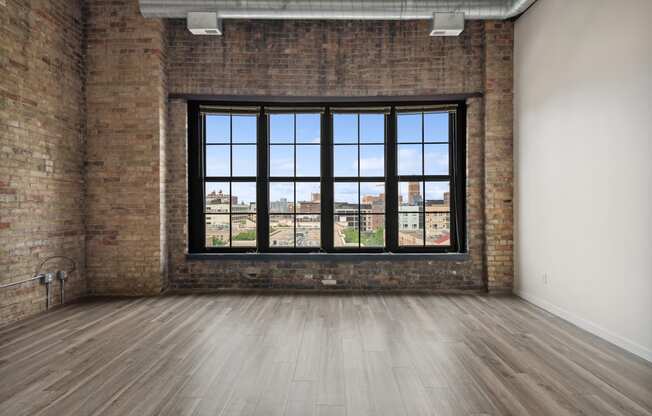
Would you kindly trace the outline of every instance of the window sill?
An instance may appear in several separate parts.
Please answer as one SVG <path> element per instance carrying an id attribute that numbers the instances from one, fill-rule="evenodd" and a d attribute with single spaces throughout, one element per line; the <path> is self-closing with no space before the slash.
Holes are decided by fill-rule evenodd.
<path id="1" fill-rule="evenodd" d="M 322 261 L 329 262 L 352 261 L 356 262 L 367 261 L 414 261 L 418 260 L 435 261 L 453 261 L 457 262 L 466 261 L 470 259 L 469 253 L 190 253 L 186 255 L 186 260 L 231 260 L 254 261 Z"/>

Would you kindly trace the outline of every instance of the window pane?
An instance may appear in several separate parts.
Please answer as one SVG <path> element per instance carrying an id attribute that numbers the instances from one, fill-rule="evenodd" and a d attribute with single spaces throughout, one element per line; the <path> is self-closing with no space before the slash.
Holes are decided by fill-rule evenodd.
<path id="1" fill-rule="evenodd" d="M 205 209 L 205 213 L 228 213 L 230 208 L 229 199 L 229 182 L 206 182 L 205 187 L 206 202 Z"/>
<path id="2" fill-rule="evenodd" d="M 270 148 L 270 175 L 274 177 L 285 176 L 294 176 L 294 146 L 290 145 L 272 145 Z"/>
<path id="3" fill-rule="evenodd" d="M 320 214 L 320 182 L 310 182 L 306 183 L 302 182 L 297 182 L 296 187 L 297 213 L 310 214 Z"/>
<path id="4" fill-rule="evenodd" d="M 399 202 L 398 200 L 399 211 L 423 211 L 423 197 L 422 182 L 400 182 L 399 185 Z"/>
<path id="5" fill-rule="evenodd" d="M 398 214 L 399 218 L 398 224 L 399 230 L 399 246 L 423 246 L 424 242 L 423 215 L 422 213 L 407 213 L 401 212 Z"/>
<path id="6" fill-rule="evenodd" d="M 385 162 L 384 155 L 384 145 L 360 145 L 360 176 L 384 176 L 384 166 Z"/>
<path id="7" fill-rule="evenodd" d="M 206 215 L 205 229 L 206 241 L 205 240 L 206 247 L 228 247 L 230 239 L 230 232 L 229 215 Z"/>
<path id="8" fill-rule="evenodd" d="M 256 182 L 234 182 L 231 184 L 232 194 L 232 211 L 235 213 L 241 213 L 256 212 Z"/>
<path id="9" fill-rule="evenodd" d="M 424 140 L 427 142 L 448 142 L 449 130 L 449 114 L 446 112 L 438 112 L 434 113 L 424 113 Z"/>
<path id="10" fill-rule="evenodd" d="M 358 118 L 357 114 L 333 114 L 333 143 L 358 143 Z"/>
<path id="11" fill-rule="evenodd" d="M 297 143 L 320 143 L 321 131 L 321 115 L 318 113 L 310 114 L 296 114 L 296 139 Z"/>
<path id="12" fill-rule="evenodd" d="M 232 115 L 232 135 L 233 143 L 251 143 L 255 144 L 257 141 L 257 130 L 256 126 L 257 116 L 253 115 Z"/>
<path id="13" fill-rule="evenodd" d="M 271 182 L 269 186 L 270 194 L 270 213 L 294 213 L 294 184 L 290 182 Z"/>
<path id="14" fill-rule="evenodd" d="M 426 231 L 426 246 L 450 246 L 450 214 L 447 212 L 439 212 L 435 213 L 425 213 Z"/>
<path id="15" fill-rule="evenodd" d="M 450 189 L 449 182 L 426 182 L 425 187 L 425 196 L 426 200 L 425 205 L 425 210 L 429 212 L 446 212 L 450 211 Z"/>
<path id="16" fill-rule="evenodd" d="M 269 125 L 270 131 L 269 135 L 270 139 L 270 143 L 294 143 L 294 114 L 269 114 Z"/>
<path id="17" fill-rule="evenodd" d="M 309 215 L 299 214 L 296 218 L 296 247 L 320 247 L 321 243 L 320 238 L 320 215 Z"/>
<path id="18" fill-rule="evenodd" d="M 448 144 L 425 144 L 425 175 L 449 175 L 449 159 Z"/>
<path id="19" fill-rule="evenodd" d="M 291 215 L 270 215 L 270 220 L 269 224 L 270 228 L 269 233 L 269 241 L 270 247 L 294 247 L 294 217 Z"/>
<path id="20" fill-rule="evenodd" d="M 334 209 L 336 213 L 339 211 L 345 212 L 352 211 L 358 212 L 358 183 L 334 183 Z"/>
<path id="21" fill-rule="evenodd" d="M 253 212 L 249 214 L 234 214 L 232 217 L 232 221 L 231 225 L 232 229 L 232 247 L 256 247 L 256 216 Z"/>
<path id="22" fill-rule="evenodd" d="M 211 146 L 206 146 L 206 176 L 230 176 L 230 145 L 213 145 Z"/>
<path id="23" fill-rule="evenodd" d="M 423 175 L 422 166 L 422 145 L 404 144 L 398 144 L 398 175 Z"/>
<path id="24" fill-rule="evenodd" d="M 403 113 L 397 115 L 397 142 L 422 142 L 422 117 L 421 113 Z"/>
<path id="25" fill-rule="evenodd" d="M 360 182 L 360 200 L 361 204 L 360 208 L 362 212 L 379 213 L 385 213 L 385 187 L 383 182 Z"/>
<path id="26" fill-rule="evenodd" d="M 383 215 L 361 214 L 361 226 L 360 245 L 363 247 L 381 247 L 385 246 L 385 216 Z"/>
<path id="27" fill-rule="evenodd" d="M 334 220 L 334 247 L 359 247 L 359 235 L 358 222 L 359 218 L 357 212 L 347 212 L 341 211 L 335 213 Z"/>
<path id="28" fill-rule="evenodd" d="M 385 143 L 385 114 L 360 114 L 360 143 Z"/>
<path id="29" fill-rule="evenodd" d="M 256 145 L 232 145 L 232 161 L 233 165 L 232 174 L 234 176 L 256 176 L 257 168 Z"/>
<path id="30" fill-rule="evenodd" d="M 304 176 L 320 177 L 320 146 L 314 145 L 296 145 L 296 176 Z"/>
<path id="31" fill-rule="evenodd" d="M 358 177 L 358 150 L 357 146 L 345 145 L 334 145 L 334 176 L 339 177 Z"/>
<path id="32" fill-rule="evenodd" d="M 225 115 L 207 114 L 205 118 L 206 127 L 206 143 L 230 143 L 230 126 L 229 115 Z"/>

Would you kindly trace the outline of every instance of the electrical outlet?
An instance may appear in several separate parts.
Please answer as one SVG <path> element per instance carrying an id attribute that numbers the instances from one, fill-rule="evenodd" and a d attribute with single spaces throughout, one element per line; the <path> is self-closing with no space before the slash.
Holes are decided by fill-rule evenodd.
<path id="1" fill-rule="evenodd" d="M 544 285 L 548 285 L 548 273 L 546 272 L 544 272 L 541 277 L 542 278 L 542 282 Z"/>

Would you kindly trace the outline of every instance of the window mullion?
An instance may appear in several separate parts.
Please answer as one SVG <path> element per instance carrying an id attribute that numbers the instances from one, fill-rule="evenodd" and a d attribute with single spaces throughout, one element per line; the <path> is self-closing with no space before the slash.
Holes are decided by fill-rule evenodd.
<path id="1" fill-rule="evenodd" d="M 257 239 L 258 251 L 265 252 L 269 250 L 269 210 L 268 197 L 269 183 L 268 154 L 269 150 L 268 141 L 268 122 L 266 114 L 261 111 L 258 117 L 257 142 L 257 177 L 256 181 L 257 185 L 257 200 L 256 207 L 257 229 Z"/>
<path id="2" fill-rule="evenodd" d="M 388 251 L 396 251 L 398 248 L 398 191 L 397 165 L 397 154 L 398 150 L 396 136 L 396 109 L 392 107 L 390 114 L 386 121 L 386 191 L 386 216 L 385 220 L 386 226 L 386 243 Z"/>
<path id="3" fill-rule="evenodd" d="M 333 207 L 334 203 L 333 166 L 333 158 L 332 117 L 330 112 L 330 108 L 327 107 L 322 117 L 322 134 L 320 147 L 321 161 L 321 240 L 322 249 L 326 251 L 332 251 L 334 246 L 333 237 L 333 233 L 334 211 Z"/>

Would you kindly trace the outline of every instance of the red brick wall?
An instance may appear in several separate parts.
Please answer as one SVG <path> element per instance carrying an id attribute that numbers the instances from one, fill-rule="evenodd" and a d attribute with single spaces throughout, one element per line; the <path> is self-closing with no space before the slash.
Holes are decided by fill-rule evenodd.
<path id="1" fill-rule="evenodd" d="M 87 241 L 87 270 L 90 294 L 118 294 L 131 295 L 160 293 L 166 283 L 165 246 L 165 166 L 164 149 L 166 107 L 165 56 L 166 44 L 164 23 L 160 20 L 144 19 L 139 12 L 137 0 L 87 0 L 84 5 L 87 71 L 86 84 L 87 116 L 86 180 L 87 198 L 86 219 Z"/>
<path id="2" fill-rule="evenodd" d="M 485 218 L 487 278 L 489 290 L 495 292 L 502 291 L 511 292 L 513 285 L 513 111 L 513 22 L 485 22 L 485 182 Z"/>
<path id="3" fill-rule="evenodd" d="M 334 276 L 342 288 L 383 288 L 462 289 L 488 287 L 495 290 L 511 288 L 511 197 L 506 194 L 511 188 L 511 88 L 512 66 L 511 57 L 512 23 L 468 21 L 462 37 L 436 38 L 428 36 L 428 22 L 256 21 L 226 22 L 224 37 L 193 36 L 186 30 L 184 21 L 173 21 L 169 26 L 168 74 L 170 92 L 176 94 L 310 96 L 434 95 L 464 93 L 482 93 L 485 97 L 469 99 L 467 123 L 467 202 L 469 259 L 463 262 L 416 260 L 409 263 L 398 262 L 328 263 L 307 261 L 190 261 L 185 258 L 187 242 L 187 185 L 185 100 L 173 100 L 170 109 L 170 133 L 168 139 L 168 213 L 169 278 L 171 286 L 177 288 L 301 287 L 320 288 L 320 278 Z"/>
<path id="4" fill-rule="evenodd" d="M 468 21 L 463 36 L 451 38 L 428 37 L 428 22 L 262 21 L 227 21 L 223 38 L 190 36 L 183 21 L 143 20 L 136 0 L 88 0 L 83 3 L 58 0 L 24 2 L 0 0 L 0 65 L 3 75 L 0 81 L 0 208 L 0 282 L 29 278 L 39 260 L 50 254 L 69 254 L 79 261 L 81 272 L 71 278 L 69 294 L 158 294 L 169 284 L 174 288 L 320 288 L 320 278 L 333 276 L 341 288 L 474 289 L 507 290 L 512 286 L 512 23 Z M 186 111 L 183 99 L 167 100 L 168 91 L 177 94 L 326 96 L 425 95 L 479 93 L 483 96 L 468 100 L 467 206 L 469 259 L 455 261 L 414 260 L 409 262 L 223 261 L 188 261 L 185 257 L 187 242 Z M 44 309 L 44 288 L 31 285 L 0 294 L 0 324 Z"/>
<path id="5" fill-rule="evenodd" d="M 66 283 L 66 299 L 71 300 L 85 293 L 86 285 L 84 277 L 83 174 L 84 140 L 82 29 L 81 1 L 73 0 L 1 0 L 0 5 L 0 285 L 31 278 L 41 260 L 53 255 L 70 255 L 77 263 L 77 270 Z M 36 281 L 10 289 L 0 289 L 0 325 L 31 315 L 45 309 L 45 287 Z M 67 262 L 54 261 L 46 265 L 46 270 L 67 269 Z M 54 284 L 54 303 L 59 304 L 59 286 Z"/>

